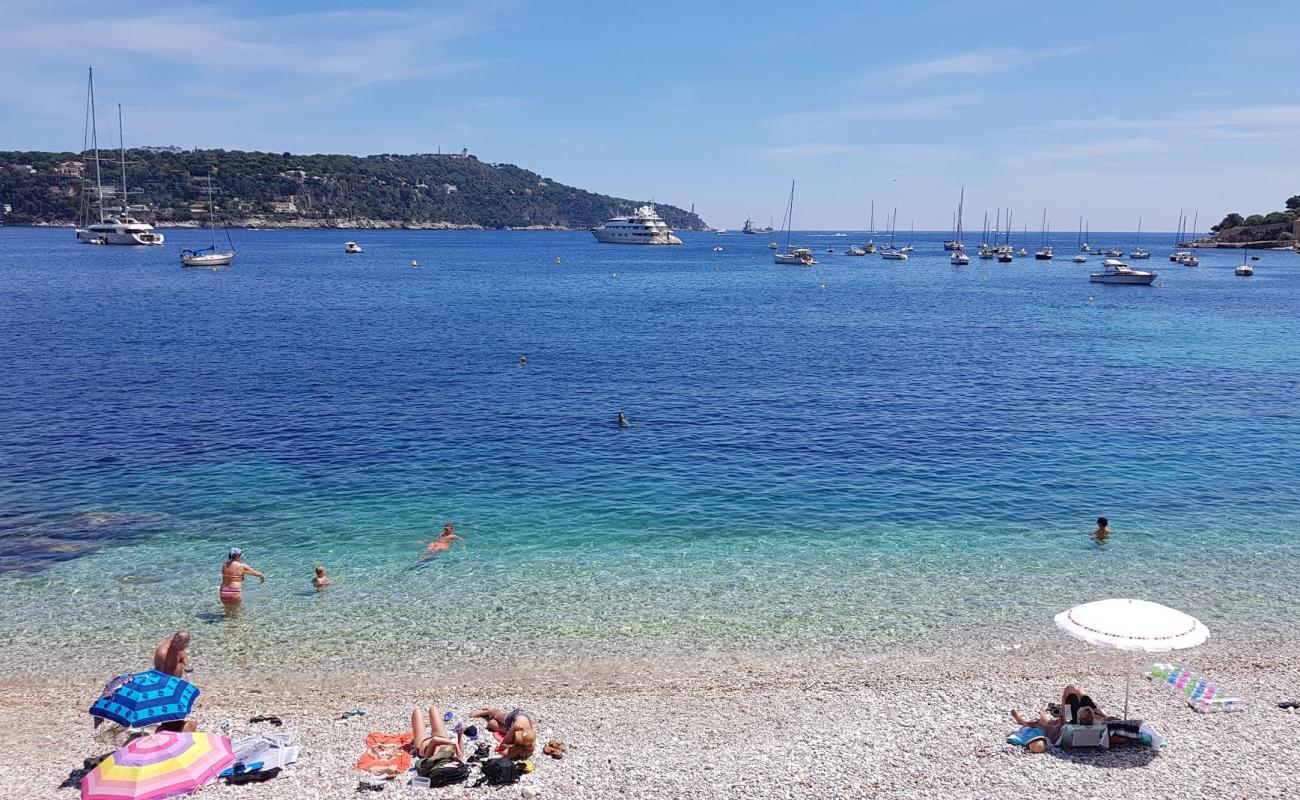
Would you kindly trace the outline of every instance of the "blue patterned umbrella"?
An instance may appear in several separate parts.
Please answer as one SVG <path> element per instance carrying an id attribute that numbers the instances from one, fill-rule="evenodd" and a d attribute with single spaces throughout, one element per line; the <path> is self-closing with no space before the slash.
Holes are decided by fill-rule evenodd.
<path id="1" fill-rule="evenodd" d="M 186 718 L 201 690 L 185 680 L 153 670 L 137 674 L 117 676 L 107 684 L 102 697 L 95 701 L 89 709 L 90 715 L 110 720 L 127 727 L 142 727 Z"/>

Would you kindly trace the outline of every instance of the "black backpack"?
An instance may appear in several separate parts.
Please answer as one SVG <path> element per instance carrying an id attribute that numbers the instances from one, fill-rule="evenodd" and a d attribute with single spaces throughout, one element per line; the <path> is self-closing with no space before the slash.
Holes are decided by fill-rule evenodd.
<path id="1" fill-rule="evenodd" d="M 428 779 L 431 787 L 440 787 L 462 782 L 468 778 L 470 770 L 467 764 L 457 759 L 444 759 L 436 761 L 427 758 L 417 765 L 417 774 Z"/>
<path id="2" fill-rule="evenodd" d="M 483 762 L 481 768 L 483 777 L 474 785 L 479 785 L 485 782 L 490 785 L 500 785 L 517 783 L 523 773 L 523 769 L 512 760 L 502 757 L 495 757 Z"/>

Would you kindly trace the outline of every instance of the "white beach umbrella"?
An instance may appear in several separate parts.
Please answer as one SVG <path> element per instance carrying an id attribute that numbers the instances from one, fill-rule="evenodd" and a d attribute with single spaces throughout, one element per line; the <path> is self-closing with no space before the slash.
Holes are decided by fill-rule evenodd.
<path id="1" fill-rule="evenodd" d="M 1057 626 L 1072 636 L 1097 646 L 1133 652 L 1164 652 L 1198 646 L 1208 639 L 1209 631 L 1199 620 L 1182 612 L 1154 602 L 1135 599 L 1107 599 L 1078 605 L 1055 616 Z M 1126 680 L 1125 710 L 1124 717 L 1128 718 L 1131 669 Z"/>

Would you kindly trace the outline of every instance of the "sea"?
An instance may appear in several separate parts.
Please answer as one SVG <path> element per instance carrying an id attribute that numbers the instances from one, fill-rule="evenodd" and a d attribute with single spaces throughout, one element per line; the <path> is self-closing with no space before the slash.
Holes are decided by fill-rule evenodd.
<path id="1" fill-rule="evenodd" d="M 774 266 L 767 237 L 684 232 L 682 247 L 602 246 L 586 232 L 233 230 L 236 263 L 218 271 L 180 268 L 179 249 L 204 245 L 203 230 L 168 229 L 162 248 L 80 245 L 69 229 L 0 228 L 0 657 L 60 660 L 91 652 L 129 668 L 172 630 L 191 629 L 201 657 L 246 663 L 293 658 L 347 667 L 381 654 L 456 662 L 594 663 L 676 659 L 841 657 L 969 643 L 1001 647 L 1054 639 L 1053 614 L 1088 599 L 1140 596 L 1197 615 L 1216 636 L 1280 635 L 1294 623 L 1300 580 L 1300 255 L 1261 250 L 1254 278 L 1234 276 L 1241 250 L 1200 250 L 1198 268 L 1168 262 L 1173 234 L 1144 234 L 1158 278 L 1151 287 L 1090 284 L 1101 257 L 1073 264 L 1074 243 L 1059 242 L 1056 260 L 950 265 L 939 233 L 917 233 L 909 261 L 842 255 L 864 232 L 800 231 L 819 263 L 809 269 Z M 218 603 L 219 568 L 233 545 L 268 579 L 249 581 L 238 613 Z M 447 522 L 466 543 L 418 563 L 417 556 Z M 1093 247 L 1133 248 L 1133 233 L 1091 233 Z M 1114 535 L 1102 545 L 1090 536 L 1097 516 L 1108 516 Z M 338 582 L 320 593 L 309 585 L 318 563 Z"/>

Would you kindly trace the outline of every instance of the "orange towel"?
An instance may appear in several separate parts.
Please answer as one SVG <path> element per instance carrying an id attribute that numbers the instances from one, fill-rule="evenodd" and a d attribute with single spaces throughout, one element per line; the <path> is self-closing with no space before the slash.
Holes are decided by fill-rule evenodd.
<path id="1" fill-rule="evenodd" d="M 411 756 L 407 748 L 412 740 L 412 734 L 408 732 L 396 734 L 389 734 L 370 732 L 366 738 L 364 751 L 355 769 L 368 771 L 377 770 L 398 775 L 410 768 Z"/>

